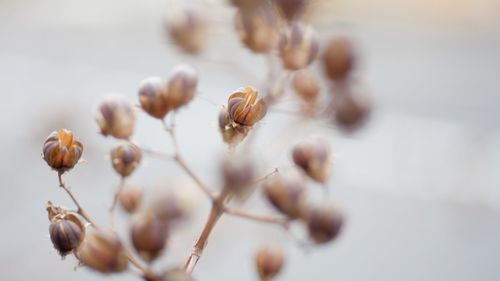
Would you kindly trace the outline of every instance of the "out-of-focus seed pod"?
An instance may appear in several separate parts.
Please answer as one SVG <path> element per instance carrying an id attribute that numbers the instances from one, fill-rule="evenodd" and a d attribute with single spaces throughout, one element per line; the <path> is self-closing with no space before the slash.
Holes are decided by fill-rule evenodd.
<path id="1" fill-rule="evenodd" d="M 292 153 L 293 160 L 295 164 L 299 167 L 310 177 L 314 180 L 323 183 L 329 178 L 332 162 L 331 156 L 329 150 L 328 144 L 324 140 L 317 139 L 309 141 L 300 143 L 294 146 Z"/>
<path id="2" fill-rule="evenodd" d="M 142 81 L 139 90 L 139 99 L 142 109 L 150 115 L 156 118 L 163 119 L 168 112 L 169 108 L 166 102 L 167 93 L 168 93 L 167 83 L 162 78 L 156 77 L 151 77 Z"/>
<path id="3" fill-rule="evenodd" d="M 303 68 L 309 65 L 317 56 L 319 49 L 319 42 L 316 33 L 312 27 L 299 23 L 293 23 L 288 30 L 284 33 L 280 42 L 280 54 L 284 68 L 291 70 L 295 70 Z"/>
<path id="4" fill-rule="evenodd" d="M 278 246 L 265 246 L 258 249 L 255 259 L 256 265 L 260 280 L 265 281 L 269 281 L 279 274 L 283 267 L 284 263 L 284 252 L 282 248 Z"/>
<path id="5" fill-rule="evenodd" d="M 344 80 L 348 77 L 355 65 L 356 58 L 354 49 L 350 41 L 346 38 L 341 37 L 339 38 L 331 39 L 326 46 L 322 57 L 324 68 L 325 73 L 330 79 L 335 80 Z"/>
<path id="6" fill-rule="evenodd" d="M 246 158 L 239 156 L 234 156 L 225 158 L 222 163 L 222 172 L 225 186 L 230 189 L 237 194 L 243 195 L 245 193 L 245 189 L 251 184 L 254 179 L 254 167 L 253 163 Z"/>
<path id="7" fill-rule="evenodd" d="M 144 192 L 142 187 L 134 185 L 132 186 L 128 185 L 123 188 L 120 191 L 118 195 L 118 200 L 123 209 L 127 212 L 131 214 L 137 212 L 137 210 L 141 207 L 143 198 L 143 194 Z"/>
<path id="8" fill-rule="evenodd" d="M 267 107 L 264 101 L 260 99 L 258 101 L 257 98 L 258 94 L 256 90 L 251 87 L 245 87 L 239 89 L 230 96 L 228 100 L 228 106 L 227 108 L 229 119 L 235 123 L 239 125 L 248 126 L 252 126 L 264 117 L 267 111 Z"/>
<path id="9" fill-rule="evenodd" d="M 290 21 L 297 19 L 301 17 L 305 11 L 309 3 L 309 0 L 274 0 L 274 2 L 277 6 L 279 10 L 282 17 Z"/>
<path id="10" fill-rule="evenodd" d="M 174 191 L 162 189 L 163 190 L 157 190 L 153 195 L 150 203 L 149 204 L 151 210 L 157 218 L 168 223 L 169 224 L 174 223 L 185 218 L 189 216 L 189 212 L 191 207 L 190 204 L 191 203 L 187 194 L 178 191 Z"/>
<path id="11" fill-rule="evenodd" d="M 54 247 L 58 250 L 59 254 L 63 257 L 75 250 L 79 246 L 83 240 L 85 236 L 85 228 L 79 219 L 73 214 L 67 214 L 63 215 L 59 215 L 53 218 L 51 223 L 49 227 L 49 231 L 50 237 Z"/>
<path id="12" fill-rule="evenodd" d="M 136 168 L 140 163 L 142 157 L 142 153 L 140 149 L 136 146 L 130 143 L 123 143 L 114 148 L 111 152 L 111 158 L 113 167 L 117 173 L 119 173 L 122 177 L 126 177 L 130 175 Z"/>
<path id="13" fill-rule="evenodd" d="M 185 52 L 191 54 L 196 54 L 200 52 L 206 43 L 208 35 L 208 22 L 202 12 L 196 9 L 189 7 L 180 10 L 173 14 L 171 18 L 167 23 L 167 29 L 170 36 L 177 45 Z"/>
<path id="14" fill-rule="evenodd" d="M 361 127 L 366 121 L 368 119 L 371 112 L 371 106 L 367 100 L 360 96 L 354 96 L 350 94 L 348 95 L 340 95 L 336 98 L 334 106 L 335 110 L 334 115 L 334 119 L 337 125 L 342 129 L 348 132 L 351 132 Z"/>
<path id="15" fill-rule="evenodd" d="M 316 79 L 311 71 L 307 69 L 303 69 L 294 73 L 292 83 L 294 89 L 301 99 L 308 103 L 315 102 L 320 93 L 320 89 L 318 80 Z"/>
<path id="16" fill-rule="evenodd" d="M 310 238 L 315 242 L 319 244 L 330 242 L 338 236 L 342 229 L 344 221 L 344 218 L 341 212 L 332 206 L 330 205 L 321 205 L 319 206 L 310 206 L 305 212 L 304 219 L 307 225 L 309 233 Z"/>
<path id="17" fill-rule="evenodd" d="M 87 233 L 85 239 L 77 250 L 77 257 L 80 261 L 83 264 L 94 270 L 104 273 L 113 273 L 125 271 L 128 267 L 128 259 L 126 250 L 117 234 L 113 231 L 109 229 L 95 229 L 91 232 Z"/>
<path id="18" fill-rule="evenodd" d="M 170 77 L 168 83 L 168 93 L 166 97 L 166 102 L 169 108 L 176 110 L 180 107 L 185 105 L 191 101 L 196 93 L 197 89 L 198 79 L 198 75 L 195 69 L 188 65 L 178 65 L 173 69 Z"/>
<path id="19" fill-rule="evenodd" d="M 120 95 L 112 95 L 107 97 L 98 105 L 96 113 L 96 119 L 101 131 L 104 136 L 110 135 L 116 138 L 123 139 L 128 139 L 132 134 L 134 130 L 136 118 L 132 103 L 126 98 Z"/>
<path id="20" fill-rule="evenodd" d="M 132 243 L 138 254 L 146 261 L 150 262 L 156 259 L 161 253 L 164 250 L 168 236 L 168 231 L 167 224 L 163 221 L 159 219 L 151 212 L 147 212 L 136 217 L 132 222 L 130 232 Z"/>
<path id="21" fill-rule="evenodd" d="M 174 268 L 166 271 L 162 276 L 161 281 L 195 281 L 195 279 L 188 273 L 182 268 Z"/>
<path id="22" fill-rule="evenodd" d="M 43 158 L 50 167 L 60 172 L 66 171 L 74 167 L 78 162 L 83 152 L 83 147 L 82 143 L 74 138 L 72 131 L 61 129 L 61 130 L 52 132 L 45 141 L 43 147 Z"/>
<path id="23" fill-rule="evenodd" d="M 302 214 L 306 197 L 306 190 L 304 180 L 300 174 L 293 172 L 295 173 L 289 173 L 285 175 L 277 174 L 273 176 L 264 182 L 264 194 L 269 201 L 276 209 L 292 219 L 298 219 Z"/>
<path id="24" fill-rule="evenodd" d="M 279 17 L 271 5 L 265 2 L 251 9 L 239 10 L 235 19 L 235 28 L 243 44 L 255 53 L 267 53 L 274 49 L 278 45 L 280 37 L 280 22 Z"/>

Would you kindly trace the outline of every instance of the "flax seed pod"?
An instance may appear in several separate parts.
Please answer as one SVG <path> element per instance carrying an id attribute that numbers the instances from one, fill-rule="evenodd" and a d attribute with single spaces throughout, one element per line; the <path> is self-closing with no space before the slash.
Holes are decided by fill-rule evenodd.
<path id="1" fill-rule="evenodd" d="M 128 185 L 121 189 L 118 195 L 118 201 L 123 209 L 130 214 L 135 213 L 141 207 L 143 199 L 143 195 L 144 191 L 142 187 L 135 185 Z"/>
<path id="2" fill-rule="evenodd" d="M 350 75 L 355 65 L 356 59 L 355 53 L 352 44 L 349 39 L 342 37 L 334 38 L 329 41 L 326 46 L 322 57 L 324 69 L 325 74 L 331 79 L 335 81 L 344 80 Z"/>
<path id="3" fill-rule="evenodd" d="M 171 18 L 167 23 L 167 29 L 171 39 L 173 40 L 175 44 L 188 54 L 198 54 L 206 44 L 208 33 L 208 22 L 205 17 L 204 13 L 192 7 L 187 7 L 180 10 L 173 14 Z"/>
<path id="4" fill-rule="evenodd" d="M 123 177 L 129 176 L 137 167 L 140 163 L 142 158 L 142 153 L 140 149 L 136 146 L 130 143 L 123 143 L 114 148 L 111 152 L 111 159 L 114 170 L 118 173 Z"/>
<path id="5" fill-rule="evenodd" d="M 169 108 L 166 102 L 166 98 L 168 90 L 166 82 L 164 79 L 157 77 L 151 77 L 142 81 L 139 88 L 139 99 L 142 109 L 154 118 L 163 119 L 168 112 Z"/>
<path id="6" fill-rule="evenodd" d="M 133 105 L 126 97 L 119 95 L 110 95 L 101 101 L 98 106 L 96 112 L 96 120 L 101 130 L 101 133 L 105 136 L 110 135 L 116 138 L 123 139 L 128 139 L 132 134 L 134 130 L 136 117 L 133 109 Z"/>
<path id="7" fill-rule="evenodd" d="M 292 152 L 292 156 L 294 163 L 304 171 L 308 176 L 314 180 L 322 183 L 326 182 L 330 175 L 332 160 L 331 155 L 330 157 L 329 147 L 325 140 L 316 139 L 315 140 L 305 141 L 294 146 Z"/>
<path id="8" fill-rule="evenodd" d="M 309 206 L 304 213 L 304 219 L 308 229 L 310 238 L 317 244 L 323 244 L 331 241 L 335 239 L 340 233 L 343 227 L 344 222 L 344 218 L 341 212 L 336 208 L 330 205 L 320 205 L 318 206 Z"/>
<path id="9" fill-rule="evenodd" d="M 309 65 L 317 56 L 319 49 L 319 41 L 315 31 L 312 27 L 297 22 L 290 25 L 290 27 L 283 35 L 280 42 L 280 55 L 284 68 L 291 70 L 301 69 Z"/>
<path id="10" fill-rule="evenodd" d="M 85 228 L 77 216 L 73 214 L 66 214 L 54 217 L 49 227 L 49 232 L 51 240 L 55 249 L 58 250 L 59 254 L 63 257 L 72 252 L 80 245 L 83 240 L 85 236 Z"/>
<path id="11" fill-rule="evenodd" d="M 164 250 L 168 236 L 168 231 L 167 224 L 163 221 L 159 219 L 151 212 L 145 212 L 147 213 L 141 214 L 132 221 L 130 232 L 132 243 L 137 252 L 145 261 L 150 262 L 154 261 L 161 253 Z"/>
<path id="12" fill-rule="evenodd" d="M 117 235 L 114 231 L 107 229 L 95 229 L 91 232 L 87 233 L 86 237 L 78 249 L 76 255 L 80 262 L 92 269 L 104 273 L 116 273 L 125 271 L 128 267 L 128 260 L 127 253 L 122 243 Z"/>
<path id="13" fill-rule="evenodd" d="M 293 75 L 292 85 L 295 91 L 300 98 L 304 101 L 308 103 L 312 103 L 316 101 L 318 97 L 320 92 L 320 88 L 318 80 L 314 76 L 312 72 L 308 69 L 304 69 L 302 70 L 296 71 Z"/>
<path id="14" fill-rule="evenodd" d="M 282 248 L 277 246 L 265 246 L 258 249 L 255 257 L 255 261 L 260 280 L 265 281 L 270 281 L 281 272 L 284 264 L 284 252 Z"/>
<path id="15" fill-rule="evenodd" d="M 43 158 L 50 167 L 60 172 L 64 172 L 74 167 L 78 162 L 83 152 L 83 147 L 82 143 L 74 138 L 72 131 L 64 129 L 52 132 L 45 141 L 43 147 Z"/>
<path id="16" fill-rule="evenodd" d="M 291 219 L 298 219 L 302 214 L 306 197 L 306 190 L 303 178 L 297 172 L 292 172 L 285 175 L 277 174 L 273 176 L 264 182 L 264 193 L 269 202 L 279 211 Z"/>
<path id="17" fill-rule="evenodd" d="M 189 103 L 195 95 L 197 90 L 198 80 L 198 75 L 195 69 L 188 65 L 177 65 L 172 71 L 167 85 L 168 87 L 168 93 L 165 100 L 168 107 L 174 110 Z"/>
<path id="18" fill-rule="evenodd" d="M 239 89 L 235 92 L 229 97 L 228 102 L 227 109 L 229 118 L 233 123 L 244 126 L 252 126 L 264 117 L 267 111 L 267 107 L 264 101 L 260 99 L 257 99 L 258 94 L 256 90 L 251 87 L 245 87 Z"/>

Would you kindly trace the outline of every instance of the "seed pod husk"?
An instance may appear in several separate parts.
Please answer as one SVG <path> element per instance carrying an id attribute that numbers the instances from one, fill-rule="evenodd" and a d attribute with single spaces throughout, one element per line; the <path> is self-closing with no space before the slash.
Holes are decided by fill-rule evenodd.
<path id="1" fill-rule="evenodd" d="M 349 76 L 353 69 L 355 64 L 356 59 L 354 49 L 350 41 L 346 38 L 341 37 L 332 39 L 327 43 L 322 59 L 325 73 L 330 79 L 338 81 L 339 80 L 345 80 Z"/>
<path id="2" fill-rule="evenodd" d="M 74 138 L 72 130 L 62 129 L 61 130 L 52 132 L 45 141 L 43 147 L 43 158 L 50 167 L 60 172 L 64 172 L 74 167 L 78 162 L 83 152 L 83 144 Z"/>
<path id="3" fill-rule="evenodd" d="M 240 88 L 229 97 L 228 100 L 227 109 L 229 118 L 233 123 L 244 126 L 252 126 L 259 121 L 266 115 L 267 109 L 265 102 L 261 99 L 257 100 L 258 92 L 251 87 L 243 87 L 245 88 Z"/>
<path id="4" fill-rule="evenodd" d="M 277 246 L 265 246 L 258 249 L 255 259 L 256 265 L 260 280 L 265 281 L 269 281 L 279 274 L 283 267 L 284 263 L 284 253 L 282 248 Z"/>
<path id="5" fill-rule="evenodd" d="M 142 153 L 140 149 L 136 146 L 130 143 L 123 143 L 114 148 L 111 152 L 111 157 L 112 163 L 114 170 L 118 173 L 123 177 L 129 176 L 136 168 L 140 164 L 142 157 Z"/>
<path id="6" fill-rule="evenodd" d="M 168 236 L 168 231 L 167 224 L 163 221 L 159 219 L 151 212 L 147 212 L 135 218 L 132 222 L 130 232 L 132 243 L 138 254 L 147 262 L 151 262 L 157 258 L 161 253 L 164 250 Z"/>
<path id="7" fill-rule="evenodd" d="M 104 273 L 116 273 L 125 271 L 128 267 L 128 260 L 127 253 L 117 234 L 113 231 L 109 229 L 95 229 L 91 232 L 87 233 L 86 237 L 78 249 L 76 255 L 80 262 L 92 269 Z"/>
<path id="8" fill-rule="evenodd" d="M 295 164 L 299 167 L 311 178 L 316 181 L 323 183 L 329 178 L 332 163 L 328 145 L 325 140 L 315 139 L 316 140 L 306 141 L 295 145 L 292 151 L 292 157 Z"/>
<path id="9" fill-rule="evenodd" d="M 167 85 L 165 80 L 161 78 L 157 77 L 151 77 L 142 81 L 139 90 L 139 99 L 142 109 L 154 118 L 163 119 L 168 112 L 169 108 L 166 102 L 166 98 L 168 91 Z"/>
<path id="10" fill-rule="evenodd" d="M 316 101 L 319 95 L 320 89 L 318 81 L 310 70 L 304 69 L 295 72 L 293 77 L 292 84 L 295 91 L 299 96 L 303 100 L 306 102 L 311 103 Z"/>
<path id="11" fill-rule="evenodd" d="M 79 219 L 74 215 L 61 215 L 54 217 L 49 227 L 49 231 L 50 237 L 54 247 L 58 250 L 59 254 L 63 257 L 77 249 L 83 240 L 85 236 L 85 229 L 83 225 Z"/>
<path id="12" fill-rule="evenodd" d="M 174 110 L 189 103 L 195 95 L 197 90 L 198 79 L 198 75 L 195 69 L 188 65 L 178 65 L 173 69 L 170 77 L 168 81 L 168 93 L 166 97 L 166 103 L 168 107 Z"/>
<path id="13" fill-rule="evenodd" d="M 309 206 L 305 212 L 304 217 L 305 222 L 308 228 L 310 238 L 317 244 L 323 244 L 329 242 L 333 240 L 338 236 L 342 229 L 344 221 L 344 218 L 341 212 L 332 206 L 330 205 L 321 205 L 317 206 Z"/>
<path id="14" fill-rule="evenodd" d="M 306 190 L 303 178 L 298 173 L 289 173 L 285 175 L 279 174 L 274 175 L 264 182 L 264 194 L 271 204 L 279 211 L 287 216 L 291 219 L 296 219 L 300 217 L 302 213 L 306 197 Z"/>
<path id="15" fill-rule="evenodd" d="M 118 195 L 118 200 L 121 206 L 124 210 L 130 214 L 135 213 L 141 207 L 143 198 L 143 194 L 144 192 L 142 187 L 134 185 L 132 186 L 128 185 L 121 189 Z"/>
<path id="16" fill-rule="evenodd" d="M 171 39 L 173 40 L 175 44 L 188 54 L 197 54 L 202 50 L 206 43 L 208 35 L 208 22 L 202 12 L 191 7 L 183 9 L 172 15 L 171 19 L 167 23 L 167 29 Z"/>
<path id="17" fill-rule="evenodd" d="M 293 23 L 287 31 L 283 35 L 280 42 L 280 54 L 284 68 L 291 70 L 296 70 L 301 69 L 309 65 L 317 56 L 319 49 L 319 41 L 315 31 L 311 26 L 308 26 L 301 23 Z"/>
<path id="18" fill-rule="evenodd" d="M 96 120 L 101 130 L 101 133 L 105 136 L 110 135 L 116 138 L 123 139 L 128 139 L 132 134 L 134 130 L 136 117 L 133 109 L 133 105 L 126 97 L 119 95 L 111 95 L 102 100 L 98 106 L 96 112 Z"/>

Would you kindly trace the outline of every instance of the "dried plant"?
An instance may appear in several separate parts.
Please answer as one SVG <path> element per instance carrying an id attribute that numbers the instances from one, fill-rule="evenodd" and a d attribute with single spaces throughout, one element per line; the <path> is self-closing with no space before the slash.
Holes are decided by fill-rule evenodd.
<path id="1" fill-rule="evenodd" d="M 318 204 L 308 200 L 308 182 L 316 182 L 326 187 L 334 161 L 327 141 L 320 139 L 310 139 L 297 144 L 290 152 L 295 168 L 283 173 L 276 168 L 268 174 L 260 177 L 256 174 L 255 164 L 249 156 L 248 147 L 244 150 L 238 149 L 244 141 L 250 143 L 256 127 L 269 111 L 281 112 L 278 106 L 288 84 L 292 87 L 303 104 L 296 110 L 281 111 L 335 125 L 347 133 L 359 128 L 369 115 L 370 106 L 365 97 L 353 93 L 353 72 L 356 68 L 357 57 L 352 42 L 345 37 L 329 39 L 321 55 L 319 35 L 302 19 L 310 3 L 306 0 L 282 1 L 251 1 L 239 0 L 230 2 L 237 8 L 235 28 L 243 45 L 254 53 L 279 58 L 283 64 L 277 73 L 271 68 L 266 88 L 261 93 L 253 87 L 243 86 L 230 94 L 218 117 L 220 134 L 230 150 L 221 165 L 221 174 L 224 184 L 218 191 L 202 181 L 184 158 L 177 140 L 174 119 L 176 112 L 190 103 L 198 91 L 198 72 L 188 65 L 175 66 L 169 78 L 151 77 L 141 82 L 138 91 L 138 101 L 143 112 L 160 121 L 172 141 L 175 152 L 171 155 L 145 148 L 132 140 L 136 122 L 136 106 L 123 96 L 110 96 L 103 99 L 96 108 L 96 121 L 103 135 L 122 140 L 111 152 L 112 167 L 122 179 L 110 207 L 111 226 L 98 226 L 63 180 L 63 175 L 79 163 L 85 147 L 70 130 L 64 129 L 50 133 L 43 146 L 43 159 L 57 173 L 59 185 L 69 196 L 77 209 L 68 209 L 48 202 L 47 209 L 50 222 L 49 233 L 53 245 L 62 256 L 73 254 L 86 267 L 106 274 L 123 272 L 133 268 L 145 280 L 168 281 L 193 280 L 192 274 L 203 253 L 213 229 L 224 214 L 280 227 L 293 236 L 290 225 L 302 224 L 309 233 L 309 238 L 297 239 L 299 245 L 321 245 L 334 240 L 342 231 L 344 216 L 337 206 L 325 202 Z M 151 265 L 161 256 L 169 253 L 164 250 L 169 236 L 175 229 L 178 221 L 187 219 L 186 206 L 180 196 L 174 192 L 164 193 L 149 204 L 144 203 L 145 190 L 141 186 L 128 184 L 127 179 L 141 164 L 142 157 L 159 157 L 176 162 L 213 204 L 208 218 L 184 265 L 157 271 Z M 198 10 L 187 8 L 165 24 L 167 33 L 178 47 L 192 56 L 200 53 L 206 39 L 207 21 Z M 256 270 L 261 280 L 271 280 L 279 274 L 286 261 L 285 251 L 278 245 L 268 245 L 257 250 L 255 257 Z M 229 202 L 234 199 L 246 201 L 260 185 L 267 201 L 282 215 L 278 217 L 257 214 L 230 207 Z M 129 236 L 133 248 L 129 249 L 115 229 L 115 209 L 118 204 L 129 214 Z M 323 65 L 324 79 L 316 75 L 309 67 L 318 57 Z"/>

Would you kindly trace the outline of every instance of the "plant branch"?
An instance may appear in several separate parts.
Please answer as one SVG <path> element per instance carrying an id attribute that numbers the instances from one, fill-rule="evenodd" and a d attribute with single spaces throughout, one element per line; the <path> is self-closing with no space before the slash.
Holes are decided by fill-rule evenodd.
<path id="1" fill-rule="evenodd" d="M 240 210 L 225 208 L 225 212 L 226 214 L 258 222 L 268 223 L 271 224 L 275 224 L 282 227 L 286 229 L 290 228 L 289 227 L 290 220 L 286 218 L 266 216 L 267 215 L 260 215 L 248 213 L 245 212 Z"/>

